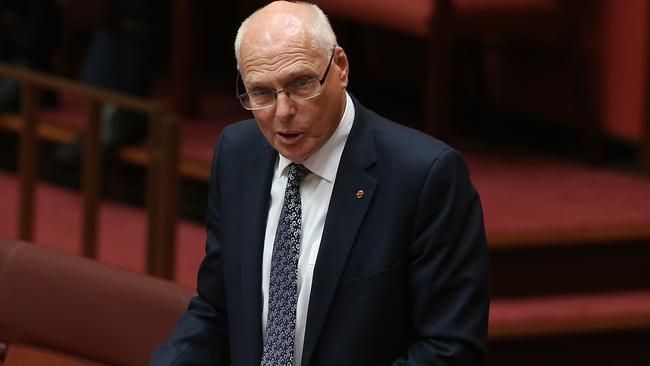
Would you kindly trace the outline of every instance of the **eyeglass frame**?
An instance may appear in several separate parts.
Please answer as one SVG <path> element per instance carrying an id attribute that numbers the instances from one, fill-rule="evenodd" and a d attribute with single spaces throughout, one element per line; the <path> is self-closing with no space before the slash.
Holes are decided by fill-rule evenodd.
<path id="1" fill-rule="evenodd" d="M 243 84 L 243 80 L 239 71 L 237 72 L 236 81 L 236 97 L 244 109 L 252 111 L 255 110 L 259 110 L 271 107 L 277 103 L 277 95 L 284 92 L 287 96 L 289 98 L 295 101 L 299 101 L 308 100 L 316 97 L 322 93 L 322 87 L 326 80 L 330 70 L 337 45 L 332 47 L 332 52 L 329 60 L 328 65 L 322 78 L 319 80 L 314 77 L 312 77 L 306 80 L 312 81 L 310 80 L 316 80 L 319 82 L 320 86 L 318 93 L 308 97 L 300 99 L 293 99 L 290 94 L 286 92 L 288 86 L 278 90 L 275 90 L 268 88 L 273 94 L 273 102 L 270 104 L 262 107 L 252 108 L 245 107 L 242 97 L 251 94 L 250 92 L 239 94 L 239 80 L 241 79 Z M 293 82 L 289 84 L 290 86 Z"/>

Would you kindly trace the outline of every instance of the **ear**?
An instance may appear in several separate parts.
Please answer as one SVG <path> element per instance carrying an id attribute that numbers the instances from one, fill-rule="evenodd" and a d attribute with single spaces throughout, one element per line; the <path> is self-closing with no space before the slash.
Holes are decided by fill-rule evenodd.
<path id="1" fill-rule="evenodd" d="M 344 89 L 347 87 L 348 83 L 349 65 L 346 53 L 340 46 L 337 46 L 335 50 L 335 54 L 333 62 L 339 70 L 338 76 L 338 81 L 342 89 Z"/>

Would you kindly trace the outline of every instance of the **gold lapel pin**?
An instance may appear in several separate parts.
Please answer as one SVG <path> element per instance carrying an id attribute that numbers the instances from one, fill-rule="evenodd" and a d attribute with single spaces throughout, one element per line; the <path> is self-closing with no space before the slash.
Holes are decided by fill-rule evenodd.
<path id="1" fill-rule="evenodd" d="M 356 197 L 357 199 L 361 199 L 364 195 L 364 191 L 362 190 L 358 190 L 356 193 Z"/>

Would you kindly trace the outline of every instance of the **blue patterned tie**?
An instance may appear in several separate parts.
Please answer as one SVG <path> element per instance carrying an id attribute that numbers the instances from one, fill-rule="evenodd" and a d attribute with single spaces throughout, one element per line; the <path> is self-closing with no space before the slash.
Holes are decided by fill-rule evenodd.
<path id="1" fill-rule="evenodd" d="M 268 314 L 261 366 L 291 366 L 293 361 L 297 298 L 297 277 L 301 235 L 301 202 L 299 189 L 302 180 L 310 172 L 302 165 L 293 163 L 289 165 L 288 182 L 285 192 L 284 201 L 276 233 L 272 255 L 270 275 Z"/>

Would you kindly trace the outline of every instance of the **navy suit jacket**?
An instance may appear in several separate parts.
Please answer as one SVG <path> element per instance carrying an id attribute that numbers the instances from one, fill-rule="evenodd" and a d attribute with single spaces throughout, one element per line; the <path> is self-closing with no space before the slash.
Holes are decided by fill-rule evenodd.
<path id="1" fill-rule="evenodd" d="M 346 366 L 411 365 L 484 365 L 489 297 L 487 286 L 487 252 L 480 200 L 470 181 L 466 164 L 456 151 L 429 136 L 389 121 L 366 109 L 353 97 L 357 113 L 340 162 L 331 200 L 325 223 L 314 273 L 305 334 L 302 365 Z M 253 119 L 230 125 L 224 131 L 216 148 L 209 185 L 206 255 L 198 273 L 197 297 L 193 298 L 169 340 L 158 348 L 152 358 L 151 365 L 219 365 L 256 366 L 260 364 L 262 349 L 262 254 L 272 175 L 277 153 L 265 140 Z M 360 199 L 356 194 L 360 189 L 365 193 Z"/>

